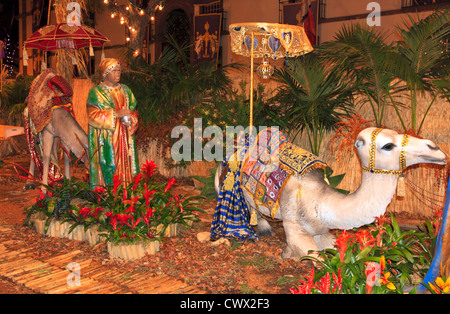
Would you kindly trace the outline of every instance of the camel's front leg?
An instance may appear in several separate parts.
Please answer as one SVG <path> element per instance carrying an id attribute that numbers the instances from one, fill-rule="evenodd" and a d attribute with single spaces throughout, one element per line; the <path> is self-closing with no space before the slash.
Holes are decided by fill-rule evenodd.
<path id="1" fill-rule="evenodd" d="M 71 175 L 70 162 L 70 157 L 71 156 L 67 155 L 71 153 L 67 149 L 63 152 L 64 158 L 64 165 L 65 175 L 66 179 L 70 179 Z"/>
<path id="2" fill-rule="evenodd" d="M 286 236 L 287 246 L 282 253 L 282 258 L 291 258 L 297 260 L 304 256 L 308 255 L 308 251 L 312 250 L 317 251 L 318 249 L 316 244 L 312 235 L 307 232 L 298 221 L 287 220 L 283 220 L 283 225 L 285 232 Z"/>
<path id="3" fill-rule="evenodd" d="M 28 179 L 25 184 L 24 187 L 25 190 L 31 190 L 36 188 L 36 184 L 30 179 Z M 34 161 L 32 159 L 30 162 L 29 173 L 29 175 L 32 177 L 34 177 L 35 165 Z"/>
<path id="4" fill-rule="evenodd" d="M 43 149 L 43 166 L 42 183 L 43 187 L 41 187 L 41 189 L 44 193 L 46 190 L 45 186 L 49 185 L 48 184 L 48 177 L 50 160 L 53 146 L 53 140 L 54 140 L 53 136 L 50 132 L 46 132 L 45 129 L 42 133 Z"/>

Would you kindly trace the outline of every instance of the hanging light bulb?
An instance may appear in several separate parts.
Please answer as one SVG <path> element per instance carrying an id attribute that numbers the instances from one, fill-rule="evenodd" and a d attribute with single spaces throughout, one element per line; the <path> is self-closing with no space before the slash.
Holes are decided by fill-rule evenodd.
<path id="1" fill-rule="evenodd" d="M 265 55 L 262 62 L 257 68 L 257 70 L 256 70 L 259 76 L 264 79 L 268 79 L 274 72 L 274 68 L 270 65 L 269 60 L 267 55 Z"/>

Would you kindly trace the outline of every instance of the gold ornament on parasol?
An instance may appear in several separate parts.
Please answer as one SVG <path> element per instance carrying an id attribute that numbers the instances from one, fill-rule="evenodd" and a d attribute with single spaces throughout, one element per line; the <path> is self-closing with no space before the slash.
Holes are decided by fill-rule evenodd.
<path id="1" fill-rule="evenodd" d="M 273 67 L 270 66 L 268 58 L 273 58 L 274 60 L 278 58 L 300 56 L 312 51 L 313 49 L 308 39 L 303 27 L 294 25 L 271 23 L 238 23 L 229 25 L 231 40 L 231 52 L 251 58 L 250 63 L 251 71 L 250 84 L 250 133 L 253 125 L 253 74 L 254 70 L 253 63 L 253 58 L 263 58 L 263 62 L 258 68 L 258 72 L 262 78 L 268 78 L 273 72 Z"/>

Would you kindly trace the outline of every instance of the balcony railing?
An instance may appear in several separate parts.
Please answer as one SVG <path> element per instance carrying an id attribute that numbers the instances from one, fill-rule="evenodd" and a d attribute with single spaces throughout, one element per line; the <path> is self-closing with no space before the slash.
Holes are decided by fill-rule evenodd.
<path id="1" fill-rule="evenodd" d="M 428 5 L 443 3 L 450 3 L 450 0 L 402 0 L 401 6 L 403 7 L 401 8 L 414 7 L 418 7 Z"/>

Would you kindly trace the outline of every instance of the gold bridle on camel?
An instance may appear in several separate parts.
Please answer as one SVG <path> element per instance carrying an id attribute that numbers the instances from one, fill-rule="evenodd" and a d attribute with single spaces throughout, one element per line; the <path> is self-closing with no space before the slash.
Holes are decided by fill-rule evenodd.
<path id="1" fill-rule="evenodd" d="M 399 157 L 399 170 L 393 170 L 379 169 L 375 168 L 376 141 L 377 135 L 384 129 L 378 128 L 372 132 L 371 136 L 371 140 L 369 152 L 369 163 L 368 167 L 362 166 L 363 171 L 375 174 L 394 175 L 400 176 L 397 189 L 397 196 L 405 196 L 405 186 L 403 172 L 406 167 L 406 148 L 409 142 L 410 135 L 405 134 L 403 135 Z"/>

